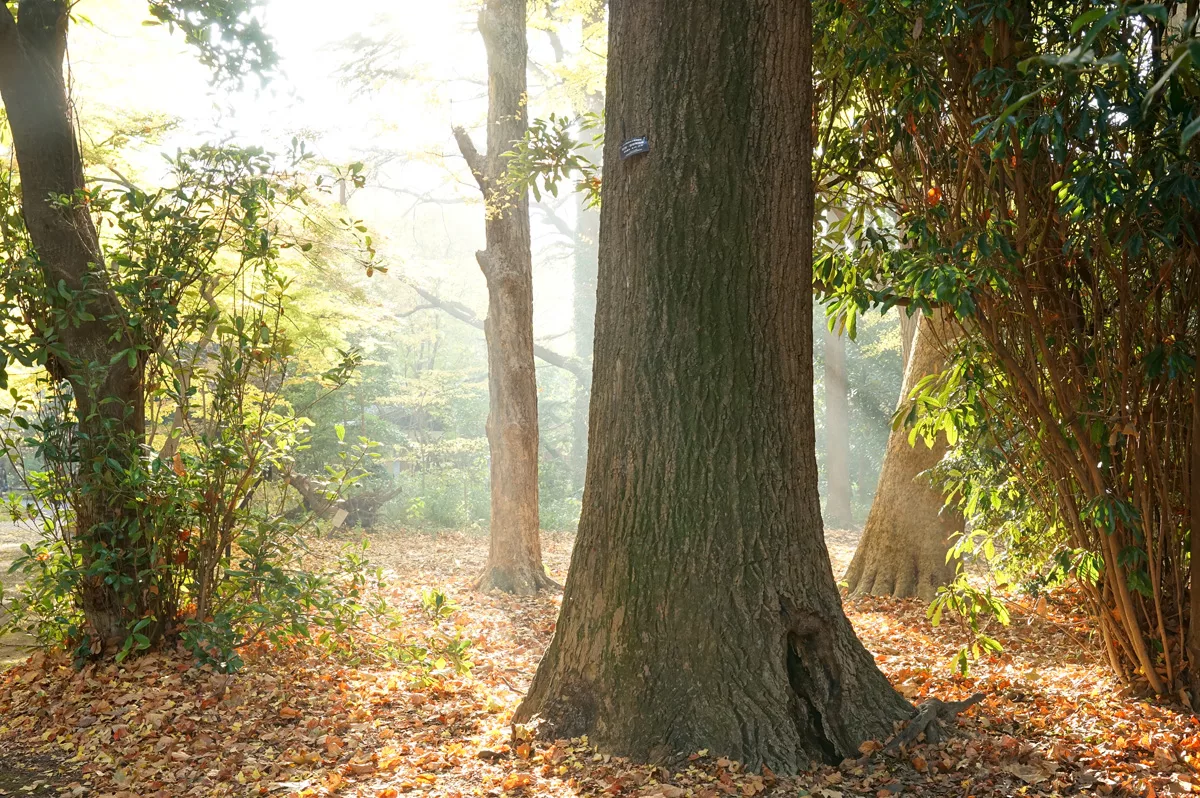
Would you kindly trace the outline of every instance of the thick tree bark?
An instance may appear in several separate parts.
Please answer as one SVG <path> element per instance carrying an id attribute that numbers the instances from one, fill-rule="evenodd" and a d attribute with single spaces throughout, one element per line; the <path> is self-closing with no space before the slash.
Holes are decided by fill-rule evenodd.
<path id="1" fill-rule="evenodd" d="M 489 99 L 486 158 L 481 157 L 462 128 L 455 131 L 459 147 L 480 186 L 486 204 L 486 249 L 476 256 L 488 284 L 489 306 L 484 329 L 488 355 L 490 404 L 487 427 L 490 451 L 491 501 L 490 546 L 488 562 L 476 586 L 525 595 L 554 586 L 542 564 L 539 533 L 538 482 L 538 419 L 536 373 L 534 362 L 532 268 L 528 198 L 504 184 L 504 155 L 523 137 L 527 127 L 526 64 L 526 0 L 487 0 L 479 16 L 479 29 L 488 51 Z"/>
<path id="2" fill-rule="evenodd" d="M 826 450 L 825 457 L 827 488 L 825 526 L 843 530 L 853 524 L 849 459 L 849 388 L 847 376 L 845 338 L 825 326 L 823 335 L 824 343 L 825 435 Z"/>
<path id="3" fill-rule="evenodd" d="M 122 355 L 135 345 L 130 332 L 123 328 L 120 304 L 106 282 L 97 234 L 86 199 L 82 160 L 68 102 L 63 69 L 67 43 L 68 5 L 64 0 L 21 0 L 16 18 L 0 4 L 0 90 L 12 135 L 21 182 L 23 219 L 37 253 L 46 286 L 63 286 L 72 298 L 52 289 L 42 292 L 50 306 L 47 318 L 31 320 L 50 354 L 46 365 L 53 376 L 70 383 L 76 408 L 81 485 L 75 492 L 78 545 L 87 565 L 113 551 L 125 556 L 129 531 L 123 528 L 120 505 L 105 484 L 116 477 L 112 463 L 122 468 L 136 459 L 145 429 L 141 355 L 132 364 Z M 136 597 L 123 596 L 97 576 L 82 587 L 83 610 L 98 639 L 108 647 L 124 640 L 130 620 L 139 616 L 136 585 L 130 592 Z M 135 579 L 136 567 L 129 566 L 125 575 Z"/>
<path id="4" fill-rule="evenodd" d="M 606 751 L 657 761 L 703 748 L 783 773 L 856 754 L 864 738 L 884 738 L 912 708 L 889 686 L 844 616 L 822 535 L 816 470 L 812 383 L 811 8 L 807 0 L 697 0 L 683 13 L 666 1 L 611 3 L 605 174 L 589 460 L 582 518 L 556 634 L 515 720 L 541 717 L 543 734 L 588 737 Z M 649 136 L 650 153 L 620 160 L 622 139 Z"/>
<path id="5" fill-rule="evenodd" d="M 942 460 L 947 450 L 944 434 L 939 434 L 931 449 L 920 438 L 910 447 L 908 428 L 901 426 L 890 434 L 876 492 L 859 545 L 846 575 L 849 590 L 852 595 L 877 595 L 904 598 L 916 596 L 926 601 L 934 599 L 938 587 L 954 579 L 955 567 L 946 561 L 951 536 L 963 530 L 963 518 L 951 508 L 945 507 L 942 495 L 922 474 Z M 901 405 L 907 402 L 911 392 L 923 377 L 943 371 L 946 364 L 944 325 L 926 318 L 921 320 L 903 382 Z"/>

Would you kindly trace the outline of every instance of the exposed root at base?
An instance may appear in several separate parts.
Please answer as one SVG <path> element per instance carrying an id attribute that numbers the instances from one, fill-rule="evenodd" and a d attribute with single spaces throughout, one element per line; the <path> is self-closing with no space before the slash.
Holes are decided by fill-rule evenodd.
<path id="1" fill-rule="evenodd" d="M 943 735 L 942 721 L 949 721 L 968 708 L 982 701 L 986 695 L 978 692 L 965 700 L 953 702 L 946 702 L 936 698 L 929 699 L 919 705 L 916 714 L 901 731 L 896 734 L 880 749 L 861 757 L 858 761 L 860 765 L 867 765 L 875 756 L 892 752 L 915 741 L 924 732 L 927 742 L 938 743 Z"/>
<path id="2" fill-rule="evenodd" d="M 954 573 L 952 568 L 929 568 L 915 561 L 889 562 L 881 566 L 870 564 L 857 568 L 853 560 L 846 573 L 847 592 L 851 597 L 865 596 L 888 597 L 900 599 L 917 598 L 929 604 L 936 596 L 938 587 L 953 580 Z"/>
<path id="3" fill-rule="evenodd" d="M 515 571 L 488 565 L 474 584 L 474 589 L 483 592 L 495 590 L 518 596 L 533 596 L 543 591 L 561 592 L 563 587 L 544 573 L 522 569 Z"/>

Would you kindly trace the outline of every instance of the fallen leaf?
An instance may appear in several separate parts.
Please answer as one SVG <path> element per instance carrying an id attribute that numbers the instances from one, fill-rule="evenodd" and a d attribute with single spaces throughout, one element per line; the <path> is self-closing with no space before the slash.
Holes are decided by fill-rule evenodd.
<path id="1" fill-rule="evenodd" d="M 1018 763 L 1011 763 L 1005 766 L 1004 770 L 1020 779 L 1026 783 L 1031 785 L 1035 785 L 1046 781 L 1049 777 L 1041 769 L 1034 766 Z"/>
<path id="2" fill-rule="evenodd" d="M 507 791 L 511 791 L 528 787 L 534 783 L 534 779 L 531 775 L 524 773 L 510 773 L 502 780 L 502 788 Z"/>

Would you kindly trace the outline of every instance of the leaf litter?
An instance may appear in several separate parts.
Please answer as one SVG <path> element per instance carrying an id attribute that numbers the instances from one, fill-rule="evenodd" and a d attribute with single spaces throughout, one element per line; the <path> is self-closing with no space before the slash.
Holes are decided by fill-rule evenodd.
<path id="1" fill-rule="evenodd" d="M 1200 726 L 1184 705 L 1152 700 L 1113 682 L 1089 636 L 1089 625 L 1068 592 L 1014 611 L 1014 624 L 1001 632 L 1007 650 L 976 662 L 969 675 L 958 675 L 950 667 L 965 638 L 949 623 L 932 629 L 920 603 L 876 598 L 847 599 L 845 609 L 891 683 L 915 704 L 929 697 L 958 701 L 980 691 L 987 697 L 957 718 L 957 726 L 936 745 L 919 739 L 896 754 L 878 752 L 886 741 L 865 742 L 861 757 L 785 779 L 707 751 L 690 752 L 669 768 L 638 765 L 599 752 L 585 739 L 544 742 L 510 726 L 510 719 L 552 634 L 561 597 L 522 598 L 473 592 L 469 586 L 486 558 L 487 540 L 475 534 L 394 532 L 371 535 L 372 560 L 392 571 L 385 598 L 402 615 L 405 632 L 417 639 L 453 630 L 471 640 L 474 667 L 465 674 L 440 661 L 413 669 L 365 657 L 353 663 L 301 645 L 249 650 L 243 671 L 224 675 L 175 653 L 158 653 L 121 664 L 91 664 L 77 671 L 64 656 L 39 653 L 0 675 L 0 795 L 59 795 L 128 798 L 191 796 L 365 797 L 494 798 L 577 795 L 640 798 L 731 798 L 773 794 L 819 798 L 916 796 L 1176 795 L 1200 792 Z M 572 538 L 548 534 L 543 541 L 546 561 L 559 582 L 565 577 Z M 430 614 L 421 594 L 435 586 L 459 605 L 444 614 Z"/>

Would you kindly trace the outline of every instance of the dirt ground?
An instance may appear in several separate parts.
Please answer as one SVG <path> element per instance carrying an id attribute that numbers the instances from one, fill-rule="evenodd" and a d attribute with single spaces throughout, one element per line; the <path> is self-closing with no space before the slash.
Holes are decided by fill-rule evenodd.
<path id="1" fill-rule="evenodd" d="M 20 546 L 35 539 L 34 532 L 6 521 L 0 521 L 0 585 L 6 595 L 19 584 L 19 575 L 9 574 L 9 567 L 20 552 Z M 849 564 L 862 530 L 826 530 L 826 539 L 835 574 L 839 579 Z M 0 635 L 0 671 L 21 661 L 27 656 L 33 640 L 27 634 Z M 572 536 L 559 534 L 547 535 L 546 557 L 548 566 L 563 579 L 569 562 Z M 417 552 L 408 552 L 408 556 L 397 557 L 398 562 L 388 562 L 393 566 L 398 566 L 406 571 L 411 567 L 419 567 L 423 556 Z M 464 567 L 482 567 L 483 557 L 487 553 L 484 547 L 477 562 L 464 563 Z M 0 606 L 0 621 L 4 616 Z"/>
<path id="2" fill-rule="evenodd" d="M 409 590 L 415 585 L 445 586 L 452 589 L 457 600 L 475 603 L 465 592 L 465 583 L 483 567 L 487 552 L 487 538 L 455 532 L 423 534 L 385 533 L 371 535 L 370 559 L 393 572 L 393 581 Z M 94 795 L 78 763 L 54 753 L 5 741 L 0 747 L 0 796 Z M 517 641 L 516 650 L 525 654 L 518 662 L 501 656 L 489 657 L 476 666 L 476 674 L 499 681 L 509 700 L 524 690 L 532 673 L 532 667 L 545 644 L 546 622 L 531 606 L 516 611 L 516 616 L 505 600 L 483 599 L 482 605 L 500 606 L 507 635 L 515 628 L 542 632 Z M 34 540 L 34 535 L 28 530 L 6 522 L 0 524 L 0 582 L 8 592 L 19 584 L 19 577 L 8 573 L 9 566 L 20 551 L 21 544 Z M 574 538 L 571 534 L 545 534 L 543 544 L 546 565 L 560 582 L 565 579 Z M 848 564 L 858 540 L 857 530 L 829 530 L 826 535 L 835 572 L 840 575 Z M 32 639 L 24 635 L 0 636 L 0 672 L 25 661 Z M 5 726 L 6 717 L 0 712 L 0 730 Z M 495 654 L 507 653 L 499 646 Z"/>
<path id="3" fill-rule="evenodd" d="M 1012 596 L 1013 626 L 992 632 L 1003 640 L 1005 651 L 974 661 L 969 675 L 957 675 L 950 666 L 965 637 L 953 623 L 931 628 L 920 602 L 870 598 L 846 600 L 846 610 L 859 635 L 893 685 L 914 704 L 932 697 L 956 701 L 981 692 L 984 700 L 964 712 L 941 742 L 916 742 L 897 754 L 821 767 L 784 780 L 701 751 L 671 770 L 637 765 L 596 752 L 586 740 L 517 743 L 509 722 L 553 633 L 562 595 L 523 598 L 474 591 L 471 586 L 487 555 L 487 538 L 479 534 L 384 531 L 369 535 L 369 557 L 389 574 L 380 596 L 402 617 L 405 639 L 419 641 L 456 633 L 470 640 L 474 668 L 463 674 L 439 664 L 425 677 L 388 661 L 331 659 L 302 646 L 262 647 L 247 653 L 245 669 L 233 676 L 218 674 L 180 652 L 161 652 L 119 664 L 95 663 L 78 672 L 64 656 L 40 654 L 0 674 L 0 795 L 83 795 L 107 798 L 279 795 L 300 798 L 397 798 L 402 795 L 424 798 L 744 798 L 762 795 L 890 798 L 904 794 L 938 798 L 1092 795 L 1166 796 L 1200 791 L 1200 723 L 1175 700 L 1157 700 L 1112 682 L 1090 637 L 1089 621 L 1068 594 L 1028 607 Z M 546 534 L 543 539 L 545 561 L 555 579 L 564 581 L 574 538 L 570 535 Z M 843 573 L 858 539 L 853 531 L 831 531 L 827 537 L 835 573 Z M 422 591 L 440 588 L 459 606 L 449 619 L 433 620 L 423 606 Z M 320 545 L 331 551 L 350 539 Z"/>
<path id="4" fill-rule="evenodd" d="M 840 582 L 848 567 L 861 537 L 861 529 L 831 529 L 825 531 L 825 538 L 831 561 L 835 578 Z"/>
<path id="5" fill-rule="evenodd" d="M 20 554 L 20 546 L 35 539 L 34 532 L 5 520 L 0 523 L 0 596 L 6 599 L 10 593 L 19 583 L 19 575 L 8 573 L 13 560 Z M 22 634 L 0 636 L 0 671 L 24 659 L 28 654 L 32 638 Z M 0 623 L 5 619 L 3 607 L 0 605 Z M 0 778 L 3 772 L 0 766 Z M 4 787 L 0 779 L 0 788 Z"/>

